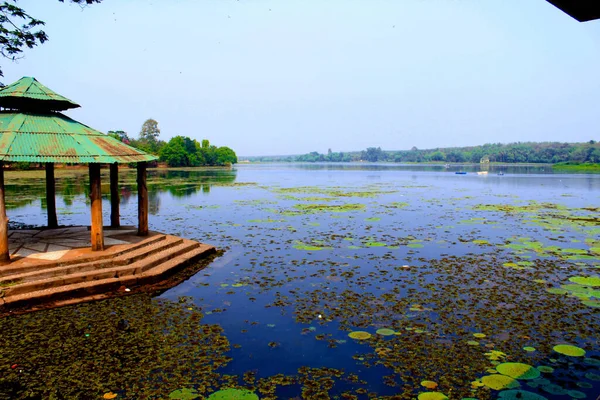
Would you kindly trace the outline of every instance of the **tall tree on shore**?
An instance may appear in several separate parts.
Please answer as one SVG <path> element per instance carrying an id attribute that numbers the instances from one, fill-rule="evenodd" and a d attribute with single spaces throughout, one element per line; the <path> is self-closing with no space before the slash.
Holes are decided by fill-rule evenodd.
<path id="1" fill-rule="evenodd" d="M 142 126 L 139 136 L 138 144 L 145 151 L 156 154 L 158 151 L 158 138 L 160 134 L 160 130 L 158 127 L 158 122 L 155 120 L 150 118 L 145 121 Z"/>

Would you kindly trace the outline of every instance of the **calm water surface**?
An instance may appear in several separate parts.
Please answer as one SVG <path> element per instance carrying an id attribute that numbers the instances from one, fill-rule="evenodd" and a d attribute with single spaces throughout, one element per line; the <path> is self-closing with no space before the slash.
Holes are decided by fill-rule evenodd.
<path id="1" fill-rule="evenodd" d="M 0 398 L 101 398 L 105 394 L 119 398 L 204 398 L 224 388 L 245 388 L 264 398 L 333 398 L 464 399 L 597 399 L 600 387 L 600 175 L 553 174 L 549 167 L 493 167 L 487 175 L 477 175 L 475 168 L 348 164 L 266 164 L 237 166 L 231 171 L 200 170 L 150 171 L 150 228 L 216 245 L 226 251 L 209 266 L 180 285 L 153 298 L 142 295 L 2 319 Z M 44 183 L 41 177 L 7 173 L 10 222 L 20 226 L 45 224 Z M 89 224 L 86 175 L 58 177 L 57 202 L 60 225 Z M 122 173 L 122 224 L 136 225 L 137 214 L 134 172 Z M 104 201 L 105 221 L 109 221 L 109 197 Z"/>

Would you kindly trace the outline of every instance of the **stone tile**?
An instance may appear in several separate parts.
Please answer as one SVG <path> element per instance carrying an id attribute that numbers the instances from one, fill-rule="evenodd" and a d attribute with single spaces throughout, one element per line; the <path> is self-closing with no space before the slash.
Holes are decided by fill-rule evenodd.
<path id="1" fill-rule="evenodd" d="M 70 227 L 66 229 L 65 234 L 73 234 L 85 232 L 88 232 L 89 235 L 89 230 L 87 226 L 76 226 L 74 227 Z"/>
<path id="2" fill-rule="evenodd" d="M 137 230 L 133 229 L 135 230 L 120 230 L 108 231 L 104 231 L 104 235 L 107 236 L 124 235 L 128 235 L 137 234 Z"/>
<path id="3" fill-rule="evenodd" d="M 41 242 L 35 242 L 37 243 L 32 243 L 24 244 L 24 246 L 23 247 L 28 249 L 33 250 L 37 252 L 44 252 L 46 251 L 47 243 Z"/>
<path id="4" fill-rule="evenodd" d="M 21 231 L 16 231 L 12 233 L 11 233 L 9 237 L 10 239 L 14 239 L 16 240 L 24 238 L 29 238 L 33 237 L 35 233 L 25 233 Z"/>
<path id="5" fill-rule="evenodd" d="M 30 255 L 29 258 L 39 259 L 44 260 L 57 260 L 63 257 L 69 250 L 62 250 L 60 251 L 55 251 L 43 253 L 38 253 Z"/>
<path id="6" fill-rule="evenodd" d="M 52 252 L 66 250 L 70 250 L 70 248 L 65 246 L 61 246 L 54 244 L 49 244 L 48 247 L 47 252 Z"/>
<path id="7" fill-rule="evenodd" d="M 10 230 L 9 233 L 20 233 L 25 234 L 34 235 L 40 232 L 42 230 L 36 229 L 22 229 L 24 230 L 19 229 L 17 230 Z"/>
<path id="8" fill-rule="evenodd" d="M 49 237 L 58 237 L 62 236 L 65 230 L 66 229 L 48 229 L 50 230 L 45 230 L 40 232 L 39 234 L 35 235 L 35 237 L 39 239 Z"/>
<path id="9" fill-rule="evenodd" d="M 24 248 L 21 248 L 14 254 L 15 256 L 28 257 L 34 254 L 39 254 L 39 252 L 32 250 Z"/>
<path id="10" fill-rule="evenodd" d="M 112 245 L 125 244 L 129 244 L 129 242 L 124 241 L 108 237 L 105 237 L 104 240 L 105 245 Z M 90 244 L 91 246 L 91 243 Z"/>
<path id="11" fill-rule="evenodd" d="M 21 245 L 17 245 L 13 246 L 9 245 L 9 253 L 12 255 L 18 253 L 18 249 L 19 251 L 21 247 Z"/>

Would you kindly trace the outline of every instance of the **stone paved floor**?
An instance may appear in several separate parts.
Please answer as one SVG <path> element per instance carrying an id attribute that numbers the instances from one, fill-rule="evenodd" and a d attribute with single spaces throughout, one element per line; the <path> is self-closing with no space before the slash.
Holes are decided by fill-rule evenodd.
<path id="1" fill-rule="evenodd" d="M 52 229 L 43 229 L 13 230 L 9 231 L 9 251 L 12 257 L 24 257 L 43 260 L 57 260 L 61 258 L 70 250 L 77 248 L 82 248 L 91 247 L 91 235 L 88 227 L 83 226 Z M 113 230 L 105 228 L 104 233 L 104 241 L 105 245 L 109 245 L 128 244 L 129 242 L 113 238 L 114 235 L 133 234 L 137 232 L 135 229 L 128 230 L 124 228 Z"/>

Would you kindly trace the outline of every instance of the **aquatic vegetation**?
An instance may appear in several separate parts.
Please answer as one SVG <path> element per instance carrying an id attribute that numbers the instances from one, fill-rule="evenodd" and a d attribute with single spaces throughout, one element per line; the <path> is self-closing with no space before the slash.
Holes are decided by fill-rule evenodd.
<path id="1" fill-rule="evenodd" d="M 534 379 L 540 376 L 540 371 L 530 365 L 521 363 L 510 362 L 508 363 L 502 363 L 496 366 L 496 370 L 501 374 L 517 379 L 524 380 Z"/>
<path id="2" fill-rule="evenodd" d="M 499 398 L 503 400 L 548 400 L 547 398 L 541 395 L 527 391 L 523 390 L 504 390 L 499 393 Z"/>
<path id="3" fill-rule="evenodd" d="M 257 400 L 260 398 L 253 392 L 248 390 L 242 389 L 229 388 L 227 389 L 223 389 L 208 396 L 208 400 Z"/>
<path id="4" fill-rule="evenodd" d="M 448 400 L 447 396 L 440 392 L 423 392 L 425 393 L 420 393 L 418 396 L 418 400 Z"/>
<path id="5" fill-rule="evenodd" d="M 310 244 L 307 244 L 300 241 L 296 241 L 293 246 L 295 249 L 309 251 L 332 250 L 332 247 L 322 246 Z"/>
<path id="6" fill-rule="evenodd" d="M 575 276 L 577 277 L 573 277 L 569 278 L 569 281 L 573 282 L 580 285 L 596 287 L 600 287 L 600 276 Z"/>
<path id="7" fill-rule="evenodd" d="M 393 329 L 385 328 L 381 328 L 377 330 L 376 333 L 383 336 L 390 336 L 395 334 L 396 333 Z"/>
<path id="8" fill-rule="evenodd" d="M 350 203 L 346 203 L 338 205 L 326 204 L 295 204 L 294 208 L 300 211 L 304 215 L 308 214 L 326 212 L 344 213 L 348 212 L 357 211 L 362 211 L 367 207 L 363 204 L 358 203 L 354 204 Z"/>
<path id="9" fill-rule="evenodd" d="M 553 367 L 541 365 L 536 367 L 540 372 L 545 373 L 550 373 L 554 372 L 554 368 Z"/>
<path id="10" fill-rule="evenodd" d="M 363 340 L 371 338 L 372 335 L 370 333 L 363 331 L 352 331 L 354 332 L 350 332 L 348 335 L 350 338 L 359 340 Z"/>
<path id="11" fill-rule="evenodd" d="M 178 311 L 161 304 L 173 317 L 160 316 L 152 330 L 138 315 L 149 310 L 136 302 L 110 309 L 112 317 L 95 315 L 91 308 L 78 308 L 70 314 L 46 314 L 72 328 L 68 332 L 36 315 L 0 321 L 6 345 L 0 348 L 0 363 L 6 367 L 0 380 L 0 398 L 20 398 L 9 391 L 27 387 L 34 397 L 51 397 L 41 383 L 47 381 L 66 398 L 101 397 L 109 391 L 119 398 L 164 398 L 185 386 L 201 399 L 230 388 L 245 388 L 261 398 L 396 398 L 415 399 L 433 395 L 453 399 L 520 399 L 547 400 L 575 398 L 599 388 L 597 327 L 599 323 L 600 289 L 589 282 L 568 279 L 598 276 L 600 228 L 593 224 L 598 212 L 584 209 L 586 200 L 575 191 L 514 191 L 467 182 L 460 187 L 418 175 L 421 185 L 395 174 L 393 179 L 342 179 L 311 176 L 295 181 L 271 177 L 269 183 L 242 185 L 222 184 L 210 194 L 188 195 L 183 205 L 166 195 L 153 216 L 156 226 L 227 249 L 212 265 L 178 287 L 157 295 L 175 301 Z M 497 380 L 516 378 L 501 373 L 508 361 L 530 364 L 541 374 L 537 379 L 516 379 L 522 389 L 493 389 L 482 381 L 497 387 L 516 384 Z M 583 357 L 567 357 L 551 350 L 560 340 L 588 351 Z M 74 208 L 64 223 L 77 223 L 85 217 L 85 193 L 78 196 L 82 211 Z M 132 331 L 120 336 L 112 333 L 120 319 L 127 319 Z M 504 209 L 477 209 L 477 203 L 507 203 Z M 84 339 L 112 350 L 106 354 L 79 342 Z M 137 215 L 123 203 L 123 216 L 134 222 Z M 343 212 L 332 211 L 345 203 L 361 205 Z M 14 357 L 31 352 L 31 364 Z M 365 333 L 363 339 L 350 339 L 354 330 Z M 241 166 L 239 178 L 254 180 Z M 185 178 L 174 184 L 185 194 Z M 90 376 L 70 372 L 87 369 L 90 362 Z M 98 338 L 104 328 L 112 341 Z M 165 178 L 154 187 L 158 197 Z M 9 367 L 25 365 L 23 374 Z M 43 180 L 39 181 L 40 196 L 44 195 Z M 31 214 L 32 206 L 18 212 Z M 278 185 L 299 185 L 281 190 Z M 125 180 L 135 182 L 135 173 Z"/>
<path id="12" fill-rule="evenodd" d="M 585 350 L 579 347 L 571 345 L 565 344 L 561 344 L 559 345 L 555 345 L 552 349 L 558 353 L 574 357 L 582 357 L 586 354 Z"/>
<path id="13" fill-rule="evenodd" d="M 492 389 L 497 390 L 508 389 L 515 388 L 520 386 L 519 382 L 515 379 L 511 377 L 503 375 L 497 374 L 492 375 L 486 375 L 481 378 L 481 382 L 486 386 Z"/>
<path id="14" fill-rule="evenodd" d="M 169 399 L 188 400 L 190 400 L 198 398 L 199 396 L 198 392 L 196 390 L 189 388 L 184 388 L 173 391 L 169 395 Z"/>
<path id="15" fill-rule="evenodd" d="M 435 389 L 439 386 L 438 385 L 436 382 L 428 380 L 425 380 L 421 382 L 420 385 L 428 389 Z"/>

